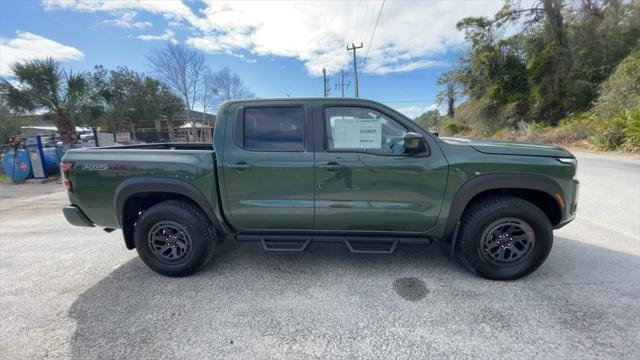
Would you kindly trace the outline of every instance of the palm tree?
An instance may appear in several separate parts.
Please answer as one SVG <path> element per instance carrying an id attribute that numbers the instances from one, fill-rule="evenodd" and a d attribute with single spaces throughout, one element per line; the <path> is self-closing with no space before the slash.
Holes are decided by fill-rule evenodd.
<path id="1" fill-rule="evenodd" d="M 24 111 L 31 112 L 37 110 L 46 110 L 54 114 L 54 121 L 62 140 L 66 144 L 70 144 L 76 141 L 75 116 L 84 104 L 89 88 L 89 83 L 85 73 L 75 73 L 61 69 L 60 64 L 51 58 L 37 59 L 16 63 L 11 66 L 11 71 L 15 80 L 11 82 L 3 78 L 0 84 L 0 89 L 7 100 L 9 107 L 16 111 Z"/>

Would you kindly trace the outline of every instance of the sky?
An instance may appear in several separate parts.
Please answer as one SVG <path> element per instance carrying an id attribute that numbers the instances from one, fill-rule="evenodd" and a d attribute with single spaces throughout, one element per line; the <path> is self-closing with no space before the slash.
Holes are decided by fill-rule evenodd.
<path id="1" fill-rule="evenodd" d="M 366 0 L 342 1 L 237 1 L 233 2 L 205 0 L 0 0 L 0 76 L 8 77 L 10 64 L 32 58 L 51 57 L 75 71 L 92 71 L 97 64 L 110 68 L 122 66 L 152 75 L 147 58 L 153 49 L 163 47 L 167 42 L 178 43 L 203 51 L 210 67 L 215 70 L 227 67 L 238 74 L 257 97 L 323 96 L 322 68 L 329 74 L 330 96 L 340 96 L 341 70 L 345 70 L 346 96 L 353 96 L 354 86 L 352 52 L 346 50 L 347 45 L 364 43 L 357 53 L 360 97 L 379 101 L 399 110 L 408 116 L 414 117 L 429 109 L 439 109 L 436 98 L 439 91 L 436 81 L 439 75 L 454 66 L 460 53 L 464 50 L 464 34 L 456 30 L 455 24 L 466 16 L 492 16 L 503 6 L 503 0 L 392 1 Z"/>

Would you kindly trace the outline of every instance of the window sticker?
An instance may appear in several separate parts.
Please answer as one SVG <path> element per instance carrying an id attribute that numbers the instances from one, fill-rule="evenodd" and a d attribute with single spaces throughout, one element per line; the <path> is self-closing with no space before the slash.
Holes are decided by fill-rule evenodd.
<path id="1" fill-rule="evenodd" d="M 353 117 L 343 117 L 338 116 L 330 118 L 333 138 L 333 149 L 382 149 L 382 142 L 381 119 L 361 119 Z"/>

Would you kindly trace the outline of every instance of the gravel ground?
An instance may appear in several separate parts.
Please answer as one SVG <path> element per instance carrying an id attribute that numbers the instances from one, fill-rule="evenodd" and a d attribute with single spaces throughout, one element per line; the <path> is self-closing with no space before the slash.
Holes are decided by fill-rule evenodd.
<path id="1" fill-rule="evenodd" d="M 148 270 L 133 251 L 125 250 L 120 232 L 108 234 L 100 230 L 72 227 L 66 223 L 59 210 L 67 199 L 59 184 L 0 186 L 0 356 L 4 359 L 38 359 L 63 358 L 86 359 L 230 358 L 237 359 L 276 358 L 412 359 L 421 358 L 640 358 L 640 159 L 621 156 L 579 153 L 579 178 L 582 183 L 578 219 L 556 233 L 554 248 L 544 266 L 529 277 L 515 282 L 497 282 L 481 279 L 444 257 L 438 247 L 400 246 L 394 255 L 354 255 L 339 245 L 314 245 L 303 254 L 264 253 L 257 244 L 225 242 L 208 267 L 194 276 L 180 279 L 163 277 Z"/>

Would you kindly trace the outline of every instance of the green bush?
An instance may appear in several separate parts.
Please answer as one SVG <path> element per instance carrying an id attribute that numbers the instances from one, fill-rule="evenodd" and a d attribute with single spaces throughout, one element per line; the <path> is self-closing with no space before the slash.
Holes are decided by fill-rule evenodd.
<path id="1" fill-rule="evenodd" d="M 442 124 L 440 128 L 440 133 L 444 136 L 452 136 L 458 134 L 464 133 L 469 131 L 469 128 L 464 125 L 457 123 L 452 122 L 449 118 L 442 123 Z"/>
<path id="2" fill-rule="evenodd" d="M 615 150 L 619 149 L 636 152 L 640 152 L 640 110 L 622 110 L 612 117 L 604 121 L 597 126 L 593 139 L 593 143 L 598 149 L 605 150 Z"/>
<path id="3" fill-rule="evenodd" d="M 593 109 L 593 113 L 599 117 L 607 118 L 616 116 L 621 109 L 640 109 L 640 52 L 635 52 L 626 57 L 616 68 L 615 72 L 601 85 L 599 92 L 599 96 Z"/>
<path id="4" fill-rule="evenodd" d="M 626 126 L 624 134 L 625 138 L 621 148 L 626 151 L 640 152 L 640 110 L 629 110 L 621 112 L 620 116 L 624 117 Z"/>
<path id="5" fill-rule="evenodd" d="M 574 144 L 586 140 L 591 133 L 592 124 L 588 121 L 574 121 L 566 124 L 555 127 L 547 126 L 543 126 L 538 123 L 530 124 L 528 134 L 522 140 L 534 142 L 553 144 Z"/>
<path id="6" fill-rule="evenodd" d="M 23 117 L 19 117 L 9 111 L 8 107 L 7 107 L 0 103 L 0 144 L 4 144 L 8 143 L 9 139 L 13 136 L 19 135 L 21 130 L 21 126 L 28 125 L 28 120 Z"/>

